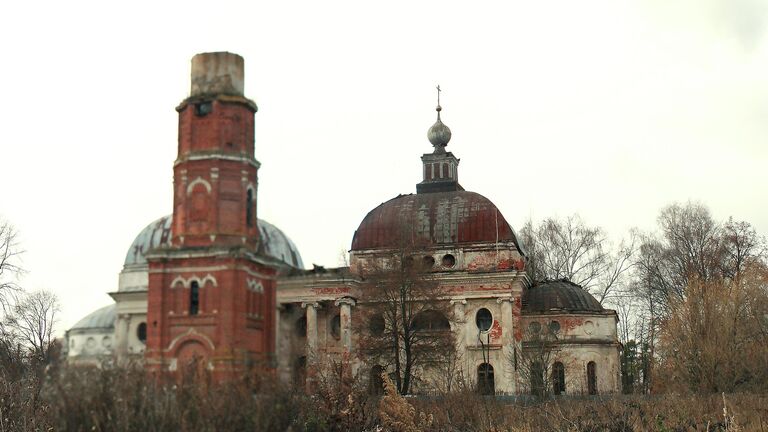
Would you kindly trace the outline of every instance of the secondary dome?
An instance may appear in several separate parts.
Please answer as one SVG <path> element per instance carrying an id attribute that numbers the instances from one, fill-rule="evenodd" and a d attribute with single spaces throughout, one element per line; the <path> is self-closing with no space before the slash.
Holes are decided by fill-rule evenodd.
<path id="1" fill-rule="evenodd" d="M 357 250 L 398 247 L 398 236 L 402 234 L 403 227 L 410 225 L 417 240 L 427 245 L 446 245 L 462 243 L 513 242 L 518 250 L 522 252 L 514 231 L 494 204 L 481 194 L 461 190 L 457 191 L 401 195 L 380 205 L 368 213 L 354 234 L 351 250 Z"/>
<path id="2" fill-rule="evenodd" d="M 591 294 L 578 285 L 566 280 L 560 280 L 556 281 L 550 281 L 541 283 L 530 288 L 525 292 L 522 298 L 522 313 L 540 313 L 557 312 L 580 313 L 603 312 L 604 308 Z"/>
<path id="3" fill-rule="evenodd" d="M 168 215 L 158 219 L 149 224 L 138 234 L 128 250 L 124 263 L 125 268 L 147 265 L 146 254 L 149 250 L 162 246 L 171 246 L 171 234 L 172 216 Z M 276 259 L 296 268 L 303 268 L 303 262 L 296 246 L 280 229 L 262 219 L 256 219 L 259 230 L 260 239 L 258 247 L 259 252 Z"/>
<path id="4" fill-rule="evenodd" d="M 113 328 L 116 314 L 116 304 L 112 304 L 96 310 L 77 322 L 70 330 L 87 329 L 102 329 Z"/>

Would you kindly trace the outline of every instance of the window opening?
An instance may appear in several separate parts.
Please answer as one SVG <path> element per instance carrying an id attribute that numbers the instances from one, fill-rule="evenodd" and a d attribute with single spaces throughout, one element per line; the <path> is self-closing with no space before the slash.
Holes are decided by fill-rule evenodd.
<path id="1" fill-rule="evenodd" d="M 369 322 L 369 330 L 371 334 L 375 336 L 379 336 L 383 334 L 385 330 L 385 320 L 381 314 L 377 314 L 372 316 Z"/>
<path id="2" fill-rule="evenodd" d="M 246 205 L 246 223 L 248 227 L 253 227 L 253 192 L 252 188 L 247 190 Z"/>
<path id="3" fill-rule="evenodd" d="M 492 366 L 488 363 L 483 363 L 477 367 L 477 373 L 478 393 L 485 395 L 491 395 L 495 394 L 494 371 Z"/>
<path id="4" fill-rule="evenodd" d="M 195 114 L 198 116 L 204 116 L 212 112 L 212 103 L 210 102 L 201 102 L 194 105 L 195 109 Z"/>
<path id="5" fill-rule="evenodd" d="M 140 342 L 145 343 L 146 343 L 147 335 L 147 324 L 143 322 L 138 325 L 137 330 L 137 337 Z"/>
<path id="6" fill-rule="evenodd" d="M 588 392 L 589 395 L 596 395 L 597 393 L 596 365 L 594 361 L 590 361 L 587 365 L 587 370 Z"/>
<path id="7" fill-rule="evenodd" d="M 493 320 L 491 312 L 486 308 L 482 308 L 477 311 L 476 316 L 476 323 L 479 330 L 484 332 L 489 330 L 492 326 Z"/>
<path id="8" fill-rule="evenodd" d="M 341 329 L 340 314 L 336 314 L 331 321 L 331 333 L 334 339 L 339 340 L 341 335 Z"/>
<path id="9" fill-rule="evenodd" d="M 199 285 L 197 281 L 192 281 L 190 289 L 190 298 L 189 315 L 197 315 L 199 311 Z"/>
<path id="10" fill-rule="evenodd" d="M 554 395 L 560 395 L 565 393 L 565 369 L 563 363 L 559 362 L 555 362 L 553 366 L 552 374 L 553 390 Z"/>
<path id="11" fill-rule="evenodd" d="M 442 263 L 443 267 L 445 267 L 450 268 L 454 266 L 456 262 L 456 260 L 454 256 L 450 254 L 445 254 L 442 259 Z"/>

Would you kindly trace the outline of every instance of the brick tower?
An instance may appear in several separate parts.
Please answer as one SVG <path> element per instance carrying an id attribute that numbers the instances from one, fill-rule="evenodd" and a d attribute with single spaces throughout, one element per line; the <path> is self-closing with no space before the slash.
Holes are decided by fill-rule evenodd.
<path id="1" fill-rule="evenodd" d="M 260 163 L 254 158 L 254 115 L 257 110 L 256 104 L 244 96 L 244 60 L 238 55 L 225 52 L 197 54 L 192 60 L 190 96 L 179 105 L 178 156 L 174 164 L 174 199 L 172 233 L 172 246 L 154 250 L 149 255 L 148 322 L 146 364 L 149 371 L 178 373 L 186 368 L 209 371 L 216 380 L 226 379 L 255 366 L 268 365 L 274 352 L 275 340 L 274 322 L 276 277 L 279 267 L 274 261 L 258 255 L 259 231 L 257 225 L 257 173 Z"/>

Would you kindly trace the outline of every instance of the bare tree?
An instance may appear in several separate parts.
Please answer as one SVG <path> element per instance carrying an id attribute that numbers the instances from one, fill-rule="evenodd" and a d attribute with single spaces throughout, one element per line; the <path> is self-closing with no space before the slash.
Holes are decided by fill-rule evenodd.
<path id="1" fill-rule="evenodd" d="M 548 218 L 536 226 L 530 221 L 526 223 L 521 231 L 523 242 L 527 247 L 529 259 L 528 268 L 529 274 L 535 281 L 566 279 L 579 285 L 592 294 L 602 303 L 611 296 L 612 292 L 622 283 L 632 265 L 632 258 L 636 248 L 635 234 L 633 232 L 627 241 L 622 241 L 614 250 L 605 233 L 601 228 L 587 225 L 577 214 L 564 219 Z"/>
<path id="2" fill-rule="evenodd" d="M 519 355 L 515 353 L 510 360 L 518 371 L 521 378 L 526 383 L 531 394 L 539 398 L 545 398 L 552 394 L 554 380 L 559 378 L 553 374 L 555 367 L 555 362 L 560 351 L 559 339 L 557 332 L 549 326 L 543 326 L 538 322 L 534 322 L 529 325 L 524 334 Z"/>
<path id="3" fill-rule="evenodd" d="M 738 278 L 732 279 L 725 278 L 704 280 L 691 277 L 684 299 L 672 298 L 669 313 L 660 324 L 660 342 L 658 352 L 660 359 L 659 374 L 663 373 L 666 379 L 662 381 L 673 390 L 687 390 L 701 392 L 765 391 L 768 385 L 768 374 L 765 363 L 768 358 L 768 336 L 766 320 L 768 316 L 768 270 L 763 264 L 749 264 L 741 272 Z"/>
<path id="4" fill-rule="evenodd" d="M 19 264 L 18 260 L 22 251 L 19 247 L 16 229 L 8 222 L 0 219 L 0 305 L 5 313 L 12 300 L 12 293 L 19 289 L 15 278 L 23 271 Z"/>
<path id="5" fill-rule="evenodd" d="M 429 263 L 423 260 L 422 247 L 413 241 L 408 230 L 403 228 L 398 247 L 360 271 L 365 283 L 361 289 L 360 304 L 361 319 L 357 321 L 360 352 L 371 362 L 391 371 L 391 376 L 400 394 L 411 393 L 415 381 L 424 378 L 430 373 L 435 374 L 455 359 L 455 339 L 450 323 L 454 320 L 452 308 L 444 291 L 431 272 Z"/>
<path id="6" fill-rule="evenodd" d="M 8 319 L 9 326 L 13 329 L 20 339 L 28 348 L 34 359 L 45 364 L 50 363 L 54 345 L 54 328 L 58 320 L 59 304 L 57 297 L 49 291 L 41 290 L 30 293 L 24 296 L 14 305 L 13 312 Z"/>

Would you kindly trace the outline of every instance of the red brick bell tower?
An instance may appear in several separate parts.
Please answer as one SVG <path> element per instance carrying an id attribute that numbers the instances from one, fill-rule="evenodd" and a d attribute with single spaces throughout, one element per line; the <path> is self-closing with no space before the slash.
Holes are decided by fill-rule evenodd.
<path id="1" fill-rule="evenodd" d="M 146 366 L 150 371 L 178 373 L 187 368 L 206 370 L 217 380 L 227 379 L 256 366 L 268 366 L 275 348 L 274 314 L 277 267 L 269 259 L 258 256 L 257 198 L 257 173 L 260 163 L 254 158 L 254 115 L 257 110 L 256 104 L 244 96 L 244 60 L 238 55 L 226 52 L 197 54 L 192 60 L 191 93 L 176 109 L 179 113 L 178 156 L 174 164 L 174 203 L 171 247 L 155 250 L 149 254 L 148 323 Z"/>

